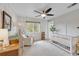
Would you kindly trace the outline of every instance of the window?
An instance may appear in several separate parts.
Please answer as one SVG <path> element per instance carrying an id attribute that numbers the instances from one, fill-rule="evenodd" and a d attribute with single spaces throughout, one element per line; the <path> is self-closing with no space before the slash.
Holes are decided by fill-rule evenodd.
<path id="1" fill-rule="evenodd" d="M 40 22 L 28 22 L 27 20 L 26 25 L 27 29 L 26 27 L 27 31 L 28 32 L 40 32 Z"/>

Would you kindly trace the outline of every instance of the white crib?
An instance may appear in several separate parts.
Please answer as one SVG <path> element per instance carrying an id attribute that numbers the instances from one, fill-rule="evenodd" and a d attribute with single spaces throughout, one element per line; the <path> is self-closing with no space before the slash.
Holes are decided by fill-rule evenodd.
<path id="1" fill-rule="evenodd" d="M 53 43 L 53 44 L 67 52 L 71 55 L 76 55 L 76 51 L 75 53 L 76 49 L 76 43 L 79 37 L 79 36 L 71 36 L 58 34 L 52 34 L 54 35 L 50 37 L 52 38 L 50 38 Z"/>

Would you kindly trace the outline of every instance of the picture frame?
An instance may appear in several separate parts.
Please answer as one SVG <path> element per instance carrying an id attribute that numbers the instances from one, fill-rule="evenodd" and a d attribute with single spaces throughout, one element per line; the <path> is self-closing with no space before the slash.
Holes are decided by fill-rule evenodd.
<path id="1" fill-rule="evenodd" d="M 2 28 L 7 29 L 9 30 L 7 31 L 11 31 L 11 27 L 12 23 L 10 22 L 12 22 L 12 18 L 7 12 L 3 11 L 3 19 L 2 24 Z"/>

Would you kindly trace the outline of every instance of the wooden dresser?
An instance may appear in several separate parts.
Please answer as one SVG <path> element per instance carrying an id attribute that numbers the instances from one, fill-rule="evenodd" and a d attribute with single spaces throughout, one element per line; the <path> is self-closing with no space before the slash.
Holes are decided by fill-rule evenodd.
<path id="1" fill-rule="evenodd" d="M 45 32 L 41 32 L 41 40 L 45 40 Z"/>
<path id="2" fill-rule="evenodd" d="M 11 40 L 10 43 L 10 45 L 4 48 L 2 47 L 0 47 L 0 56 L 18 56 L 19 54 L 19 41 L 17 40 Z"/>
<path id="3" fill-rule="evenodd" d="M 17 44 L 13 44 L 11 45 L 1 49 L 0 47 L 0 56 L 18 56 L 18 51 L 19 45 Z"/>
<path id="4" fill-rule="evenodd" d="M 76 52 L 78 56 L 79 54 L 79 41 L 76 45 Z"/>

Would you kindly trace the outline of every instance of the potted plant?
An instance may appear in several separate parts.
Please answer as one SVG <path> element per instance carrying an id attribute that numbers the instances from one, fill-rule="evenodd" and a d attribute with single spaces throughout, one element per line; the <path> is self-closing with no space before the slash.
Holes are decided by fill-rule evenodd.
<path id="1" fill-rule="evenodd" d="M 51 25 L 50 30 L 52 33 L 53 31 L 53 35 L 55 31 L 56 33 L 56 29 L 55 25 Z"/>

